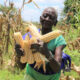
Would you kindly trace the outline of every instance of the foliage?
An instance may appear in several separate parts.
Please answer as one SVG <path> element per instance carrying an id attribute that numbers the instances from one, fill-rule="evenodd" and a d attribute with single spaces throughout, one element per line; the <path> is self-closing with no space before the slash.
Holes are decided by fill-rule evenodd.
<path id="1" fill-rule="evenodd" d="M 0 4 L 0 12 L 2 12 L 5 17 L 7 13 L 8 15 L 8 13 L 11 9 L 12 12 L 10 13 L 10 15 L 15 13 L 13 12 L 17 12 L 16 8 L 13 8 L 13 5 L 15 4 L 11 3 L 9 7 L 8 5 L 7 7 Z"/>
<path id="2" fill-rule="evenodd" d="M 71 24 L 70 23 L 72 24 L 74 28 L 78 28 L 80 24 L 80 0 L 66 0 L 64 3 L 65 6 L 64 11 L 64 12 L 67 17 L 67 19 L 65 20 L 67 24 Z"/>
<path id="3" fill-rule="evenodd" d="M 13 34 L 15 31 L 19 31 L 23 28 L 21 27 L 22 25 L 21 24 L 22 22 L 20 9 L 19 12 L 15 7 L 14 9 L 13 4 L 12 4 L 8 6 L 0 5 L 0 12 L 2 12 L 2 14 L 0 16 L 0 23 L 1 21 L 0 26 L 0 34 L 1 32 L 0 38 L 2 42 L 2 45 L 4 45 L 3 48 L 1 48 L 3 52 L 2 53 L 7 53 L 8 52 L 8 48 L 9 44 L 12 45 L 13 45 Z M 6 52 L 4 52 L 4 51 L 5 51 Z"/>
<path id="4" fill-rule="evenodd" d="M 80 66 L 79 62 L 80 60 L 80 55 L 78 51 L 76 50 L 69 50 L 68 46 L 67 46 L 64 51 L 66 53 L 71 56 L 72 63 L 73 63 L 78 66 Z M 80 80 L 80 77 L 78 73 L 72 70 L 70 71 L 72 72 L 65 72 L 64 75 L 74 76 L 73 77 L 75 78 L 79 78 Z M 78 79 L 76 79 L 76 80 L 77 80 Z"/>

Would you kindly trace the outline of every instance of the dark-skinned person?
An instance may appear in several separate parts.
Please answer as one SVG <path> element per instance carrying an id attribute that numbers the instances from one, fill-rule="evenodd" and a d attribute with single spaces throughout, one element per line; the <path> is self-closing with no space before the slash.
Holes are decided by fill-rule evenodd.
<path id="1" fill-rule="evenodd" d="M 70 56 L 64 53 L 63 54 L 63 49 L 66 47 L 66 43 L 62 35 L 60 35 L 60 36 L 54 39 L 53 39 L 47 43 L 41 42 L 43 41 L 38 40 L 38 43 L 32 44 L 31 47 L 33 54 L 35 54 L 35 52 L 39 52 L 45 56 L 45 57 L 50 61 L 46 63 L 46 72 L 44 72 L 42 67 L 42 65 L 39 69 L 35 68 L 34 69 L 35 63 L 34 64 L 30 64 L 26 63 L 28 64 L 25 63 L 25 64 L 20 63 L 24 66 L 26 64 L 26 73 L 25 80 L 59 80 L 61 73 L 61 68 L 65 69 L 65 64 L 66 66 L 67 64 L 69 69 L 71 65 L 71 60 Z M 44 10 L 41 16 L 40 17 L 40 22 L 42 26 L 41 33 L 42 31 L 42 35 L 46 34 L 52 31 L 52 27 L 56 26 L 57 22 L 57 16 L 58 16 L 56 11 L 53 7 L 49 7 L 45 9 Z M 24 55 L 24 51 L 21 50 L 20 48 L 21 48 L 19 44 L 16 44 L 15 47 L 15 49 L 18 55 L 20 56 Z M 27 34 L 27 32 L 24 36 L 23 34 L 23 38 L 25 41 L 25 38 Z M 34 48 L 34 52 L 33 50 Z M 68 63 L 69 61 L 69 65 Z M 30 36 L 31 38 L 31 35 Z"/>

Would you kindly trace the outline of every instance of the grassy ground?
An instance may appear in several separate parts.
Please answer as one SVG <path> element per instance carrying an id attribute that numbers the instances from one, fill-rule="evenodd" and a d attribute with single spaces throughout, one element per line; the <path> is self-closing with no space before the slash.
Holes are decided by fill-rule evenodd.
<path id="1" fill-rule="evenodd" d="M 0 70 L 0 80 L 23 80 L 24 79 L 25 71 L 18 72 L 14 72 L 16 73 L 10 71 L 6 69 L 2 70 Z"/>

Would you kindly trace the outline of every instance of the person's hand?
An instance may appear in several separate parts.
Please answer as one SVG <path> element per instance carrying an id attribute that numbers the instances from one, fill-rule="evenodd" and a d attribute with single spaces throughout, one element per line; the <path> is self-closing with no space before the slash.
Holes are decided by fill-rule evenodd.
<path id="1" fill-rule="evenodd" d="M 19 44 L 15 44 L 15 48 L 16 54 L 19 58 L 20 57 L 24 55 L 24 51 L 23 50 Z"/>
<path id="2" fill-rule="evenodd" d="M 48 58 L 50 54 L 50 53 L 47 47 L 47 43 L 41 42 L 43 41 L 38 40 L 38 43 L 35 43 L 31 45 L 32 53 L 40 52 L 41 54 L 45 55 L 46 58 Z"/>
<path id="3" fill-rule="evenodd" d="M 31 45 L 32 52 L 35 54 L 36 52 L 40 52 L 41 54 L 45 55 L 45 57 L 49 60 L 49 64 L 51 68 L 54 72 L 59 72 L 60 68 L 60 64 L 55 60 L 51 52 L 48 50 L 47 43 L 45 43 L 41 41 L 39 41 L 39 42 Z"/>

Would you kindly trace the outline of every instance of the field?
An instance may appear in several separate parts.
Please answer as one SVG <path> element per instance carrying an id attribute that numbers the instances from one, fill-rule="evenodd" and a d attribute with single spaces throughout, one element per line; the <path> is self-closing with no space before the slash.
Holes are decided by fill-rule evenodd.
<path id="1" fill-rule="evenodd" d="M 14 7 L 12 6 L 15 4 L 11 3 L 10 3 L 8 7 L 0 4 L 0 12 L 3 14 L 0 14 L 0 80 L 24 80 L 24 77 L 26 72 L 26 68 L 25 68 L 22 70 L 19 68 L 20 67 L 14 64 L 18 62 L 15 61 L 16 54 L 14 48 L 15 43 L 14 38 L 13 36 L 14 32 L 18 32 L 18 31 L 22 33 L 24 35 L 26 33 L 25 28 L 27 26 L 28 22 L 22 20 L 21 11 L 24 6 L 23 4 L 21 8 L 22 9 L 17 9 Z M 54 29 L 53 30 L 59 29 L 59 30 L 63 31 L 63 32 L 62 36 L 63 35 L 67 43 L 67 45 L 65 49 L 64 50 L 65 53 L 69 55 L 70 55 L 72 62 L 71 71 L 69 72 L 65 72 L 61 74 L 61 79 L 59 80 L 80 80 L 80 1 L 78 0 L 76 0 L 77 3 L 74 2 L 76 1 L 74 0 L 66 0 L 65 3 L 64 13 L 63 16 L 65 15 L 66 19 L 65 20 L 63 19 L 59 21 L 58 22 L 57 26 L 52 28 Z M 41 28 L 41 25 L 40 24 L 36 22 L 31 22 L 34 24 L 39 28 Z M 23 0 L 24 3 L 25 0 Z M 36 5 L 37 7 L 39 6 L 37 5 Z M 71 5 L 72 4 L 74 5 Z M 74 6 L 75 5 L 75 8 Z"/>
<path id="2" fill-rule="evenodd" d="M 16 67 L 12 67 L 11 62 L 11 61 L 13 58 L 12 59 L 13 55 L 12 56 L 13 52 L 13 48 L 12 50 L 13 47 L 9 45 L 9 52 L 4 54 L 3 55 L 3 64 L 4 65 L 0 66 L 1 67 L 0 72 L 0 80 L 23 80 L 26 72 L 26 69 L 22 70 L 21 70 Z M 71 46 L 71 50 L 68 46 L 64 49 L 64 52 L 71 56 L 72 61 L 72 65 L 73 64 L 77 66 L 80 66 L 80 53 L 78 49 L 74 48 L 74 51 L 72 47 L 74 46 Z M 62 32 L 63 31 L 66 33 L 64 34 L 63 35 L 67 43 L 67 45 L 70 45 L 69 41 L 70 42 L 74 42 L 77 38 L 79 36 L 79 32 L 75 29 L 74 28 L 70 28 L 69 32 L 66 27 L 65 31 L 63 28 Z M 64 78 L 66 76 L 71 76 L 77 80 L 80 80 L 80 73 L 79 75 L 80 71 L 79 69 L 79 73 L 75 71 L 71 70 L 70 72 L 65 72 L 61 75 L 63 76 L 64 74 Z M 57 28 L 57 29 L 60 29 L 60 27 L 56 27 L 56 28 L 53 28 L 53 30 Z M 37 24 L 35 25 L 40 27 L 40 25 Z M 73 37 L 73 33 L 74 31 L 74 35 Z M 13 64 L 14 66 L 14 61 Z"/>

